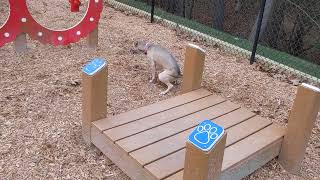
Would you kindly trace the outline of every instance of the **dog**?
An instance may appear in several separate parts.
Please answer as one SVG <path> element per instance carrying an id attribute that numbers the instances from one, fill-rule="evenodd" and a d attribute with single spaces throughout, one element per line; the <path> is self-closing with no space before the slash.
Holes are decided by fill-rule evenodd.
<path id="1" fill-rule="evenodd" d="M 167 89 L 164 91 L 160 93 L 160 95 L 164 95 L 168 93 L 173 87 L 174 86 L 172 83 L 177 81 L 177 79 L 182 77 L 179 65 L 178 65 L 176 60 L 174 56 L 166 49 L 158 45 L 139 41 L 135 43 L 135 47 L 139 50 L 144 52 L 147 56 L 150 63 L 151 73 L 152 77 L 150 81 L 148 82 L 153 83 L 154 83 L 156 79 L 156 67 L 159 66 L 164 70 L 162 72 L 158 74 L 158 79 L 163 83 L 167 85 Z"/>

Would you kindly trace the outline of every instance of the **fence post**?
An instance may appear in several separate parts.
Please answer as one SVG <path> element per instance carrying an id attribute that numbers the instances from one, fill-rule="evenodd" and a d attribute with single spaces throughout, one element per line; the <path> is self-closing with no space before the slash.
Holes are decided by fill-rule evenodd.
<path id="1" fill-rule="evenodd" d="M 82 134 L 84 139 L 87 144 L 91 144 L 91 126 L 92 122 L 106 117 L 107 111 L 107 79 L 108 75 L 107 66 L 107 62 L 101 59 L 95 58 L 83 68 L 82 73 L 82 114 Z"/>
<path id="2" fill-rule="evenodd" d="M 155 0 L 152 0 L 151 11 L 151 23 L 155 22 L 154 21 L 154 16 L 155 4 Z"/>
<path id="3" fill-rule="evenodd" d="M 255 61 L 255 57 L 257 49 L 257 47 L 259 39 L 260 33 L 263 17 L 264 12 L 265 8 L 266 0 L 261 0 L 261 4 L 259 13 L 259 17 L 257 27 L 254 41 L 253 46 L 253 47 L 250 59 L 250 64 L 253 64 Z"/>
<path id="4" fill-rule="evenodd" d="M 186 49 L 185 55 L 184 68 L 183 72 L 182 89 L 181 88 L 182 93 L 186 93 L 200 88 L 201 86 L 205 57 L 205 51 L 199 47 L 195 45 L 191 44 L 189 44 Z"/>
<path id="5" fill-rule="evenodd" d="M 311 135 L 312 129 L 319 111 L 320 105 L 320 89 L 307 84 L 303 84 L 298 88 L 297 92 L 292 109 L 291 110 L 288 122 L 287 133 L 284 138 L 282 145 L 281 151 L 279 157 L 279 161 L 284 168 L 288 171 L 292 173 L 296 173 L 299 171 L 300 165 L 304 157 L 304 156 L 308 141 Z"/>

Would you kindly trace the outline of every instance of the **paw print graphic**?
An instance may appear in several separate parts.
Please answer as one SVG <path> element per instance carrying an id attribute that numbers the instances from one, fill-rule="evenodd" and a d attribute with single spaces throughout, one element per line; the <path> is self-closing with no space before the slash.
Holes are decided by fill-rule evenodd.
<path id="1" fill-rule="evenodd" d="M 199 149 L 203 151 L 209 151 L 215 144 L 223 135 L 224 133 L 224 128 L 214 123 L 210 120 L 204 120 L 194 129 L 188 137 L 188 141 Z"/>
<path id="2" fill-rule="evenodd" d="M 201 125 L 197 127 L 197 131 L 198 131 L 194 136 L 194 138 L 198 143 L 203 144 L 207 144 L 212 140 L 216 139 L 218 136 L 217 132 L 217 128 L 216 127 L 212 127 L 210 124 L 206 124 L 201 126 Z"/>

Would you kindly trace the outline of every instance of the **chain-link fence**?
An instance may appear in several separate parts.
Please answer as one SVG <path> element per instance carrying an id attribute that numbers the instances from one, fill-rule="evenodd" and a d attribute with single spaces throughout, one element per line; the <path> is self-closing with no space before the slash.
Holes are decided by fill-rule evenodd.
<path id="1" fill-rule="evenodd" d="M 278 60 L 281 63 L 286 64 L 299 70 L 310 74 L 320 79 L 320 4 L 320 0 L 267 0 L 266 3 L 263 21 L 260 32 L 261 36 L 259 43 L 262 45 L 258 50 L 258 54 L 265 55 L 269 54 L 270 59 Z M 271 51 L 262 47 L 267 47 L 273 50 L 278 50 L 276 51 Z"/>
<path id="2" fill-rule="evenodd" d="M 169 20 L 175 23 L 195 30 L 227 43 L 234 45 L 232 51 L 237 54 L 242 55 L 247 51 L 252 51 L 253 43 L 258 29 L 260 29 L 258 43 L 257 54 L 262 56 L 275 62 L 305 73 L 314 77 L 319 80 L 320 78 L 320 0 L 265 0 L 265 7 L 261 6 L 264 0 L 166 0 L 154 0 L 156 5 L 155 14 L 158 17 Z M 116 0 L 122 3 L 132 6 L 150 13 L 152 0 Z M 259 24 L 259 13 L 264 14 Z"/>

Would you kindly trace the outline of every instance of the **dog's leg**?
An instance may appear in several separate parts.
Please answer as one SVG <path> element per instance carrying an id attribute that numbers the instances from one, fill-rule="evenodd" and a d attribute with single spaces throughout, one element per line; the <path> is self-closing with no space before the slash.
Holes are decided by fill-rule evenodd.
<path id="1" fill-rule="evenodd" d="M 148 82 L 152 83 L 155 82 L 156 76 L 156 66 L 155 62 L 151 59 L 150 58 L 150 63 L 152 76 L 151 80 Z"/>
<path id="2" fill-rule="evenodd" d="M 164 95 L 168 93 L 173 87 L 174 85 L 170 83 L 176 79 L 174 78 L 173 77 L 168 74 L 170 74 L 169 72 L 165 70 L 166 71 L 161 72 L 159 75 L 159 80 L 163 83 L 167 85 L 167 89 L 164 91 L 160 93 L 160 95 Z"/>

